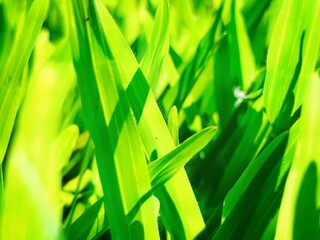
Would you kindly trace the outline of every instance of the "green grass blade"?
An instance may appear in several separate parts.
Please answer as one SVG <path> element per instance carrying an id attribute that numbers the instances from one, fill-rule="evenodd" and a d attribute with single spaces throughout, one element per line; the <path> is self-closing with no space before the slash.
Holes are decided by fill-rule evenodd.
<path id="1" fill-rule="evenodd" d="M 232 76 L 237 77 L 241 79 L 241 85 L 245 92 L 251 87 L 254 77 L 256 70 L 255 61 L 252 50 L 248 34 L 240 6 L 239 1 L 233 0 L 231 9 L 232 15 L 228 33 L 229 33 L 231 66 Z"/>
<path id="2" fill-rule="evenodd" d="M 4 191 L 3 176 L 3 168 L 1 164 L 0 169 L 0 213 L 4 212 L 3 211 L 4 203 Z"/>
<path id="3" fill-rule="evenodd" d="M 223 211 L 223 219 L 227 218 L 230 213 L 245 190 L 248 186 L 253 180 L 254 176 L 258 173 L 259 169 L 262 167 L 263 163 L 269 159 L 271 155 L 282 141 L 285 138 L 286 134 L 281 134 L 267 146 L 267 148 L 261 153 L 259 157 L 252 162 L 237 183 L 230 191 L 227 196 L 225 200 L 225 205 Z"/>
<path id="4" fill-rule="evenodd" d="M 162 185 L 175 175 L 193 156 L 206 146 L 213 137 L 217 129 L 213 127 L 209 127 L 197 133 L 178 146 L 171 152 L 164 156 L 159 159 L 152 162 L 148 165 L 149 170 L 153 188 L 156 188 Z"/>
<path id="5" fill-rule="evenodd" d="M 176 106 L 172 107 L 168 115 L 168 127 L 171 135 L 174 142 L 175 146 L 178 146 L 179 144 L 179 125 L 178 112 Z"/>
<path id="6" fill-rule="evenodd" d="M 14 122 L 20 103 L 22 96 L 24 93 L 23 84 L 21 79 L 23 71 L 31 54 L 45 17 L 49 4 L 49 0 L 39 0 L 33 2 L 25 20 L 24 25 L 18 33 L 13 45 L 12 50 L 9 55 L 3 70 L 0 75 L 0 162 L 2 162 L 9 140 Z"/>
<path id="7" fill-rule="evenodd" d="M 207 33 L 201 40 L 198 46 L 195 54 L 191 62 L 186 66 L 181 75 L 180 79 L 177 83 L 172 89 L 171 91 L 176 91 L 175 88 L 179 89 L 178 90 L 173 103 L 170 104 L 177 106 L 178 109 L 180 109 L 185 101 L 189 93 L 195 84 L 198 80 L 205 67 L 209 62 L 209 60 L 214 50 L 215 44 L 216 33 L 218 29 L 221 19 L 220 19 L 222 11 L 222 6 L 218 11 L 215 17 L 215 20 Z"/>
<path id="8" fill-rule="evenodd" d="M 263 95 L 266 112 L 270 122 L 275 127 L 275 132 L 280 132 L 289 128 L 291 114 L 296 111 L 303 101 L 303 93 L 305 88 L 306 80 L 311 77 L 316 60 L 316 54 L 319 43 L 319 32 L 315 23 L 319 21 L 319 1 L 305 1 L 285 0 L 277 20 L 272 36 L 267 59 L 267 69 Z M 289 40 L 291 44 L 287 44 Z"/>
<path id="9" fill-rule="evenodd" d="M 225 143 L 224 149 L 222 151 L 221 155 L 218 156 L 221 165 L 226 164 L 221 177 L 220 181 L 218 183 L 214 197 L 210 201 L 217 204 L 221 202 L 232 187 L 237 181 L 243 172 L 253 159 L 258 150 L 258 146 L 262 143 L 260 143 L 261 139 L 256 138 L 260 131 L 264 129 L 264 126 L 262 112 L 257 112 L 251 109 L 249 109 L 246 113 L 239 122 L 239 126 L 234 130 L 234 134 Z M 235 146 L 236 141 L 239 143 Z M 228 159 L 229 161 L 225 160 Z"/>
<path id="10" fill-rule="evenodd" d="M 177 174 L 194 155 L 204 148 L 213 137 L 217 129 L 213 127 L 209 127 L 204 129 L 198 133 L 189 138 L 177 147 L 172 151 L 164 156 L 150 163 L 149 163 L 148 167 L 152 186 L 152 191 L 156 191 Z M 139 203 L 135 207 L 129 215 L 134 215 L 138 208 L 147 199 L 151 196 L 151 191 L 141 198 Z"/>
<path id="11" fill-rule="evenodd" d="M 272 142 L 261 154 L 257 159 L 252 162 L 253 166 L 248 168 L 248 169 L 243 176 L 235 186 L 234 190 L 231 190 L 230 196 L 227 197 L 224 209 L 224 217 L 226 217 L 213 239 L 227 239 L 242 238 L 246 239 L 245 235 L 255 228 L 248 227 L 258 207 L 258 205 L 262 203 L 270 205 L 268 209 L 265 207 L 261 209 L 265 214 L 269 214 L 270 209 L 274 209 L 273 204 L 276 204 L 278 199 L 275 193 L 275 182 L 277 182 L 277 176 L 285 148 L 288 138 L 288 133 L 285 132 Z M 268 193 L 267 189 L 274 194 L 264 194 Z M 237 196 L 237 191 L 243 192 Z M 276 191 L 281 193 L 281 188 Z M 259 216 L 262 218 L 265 216 L 261 215 Z M 240 186 L 244 183 L 244 187 Z M 232 197 L 236 197 L 233 201 Z M 254 236 L 259 237 L 259 234 Z M 260 223 L 256 221 L 255 223 Z"/>
<path id="12" fill-rule="evenodd" d="M 158 239 L 156 212 L 151 199 L 142 206 L 132 221 L 127 218 L 127 214 L 136 203 L 151 187 L 144 155 L 136 125 L 130 111 L 128 99 L 121 84 L 121 79 L 128 77 L 125 73 L 118 70 L 102 35 L 99 14 L 104 8 L 101 2 L 73 1 L 72 10 L 76 18 L 71 20 L 71 25 L 75 32 L 76 39 L 72 39 L 75 65 L 78 73 L 78 80 L 87 124 L 95 145 L 98 168 L 104 193 L 105 206 L 112 234 L 114 238 L 126 239 L 135 237 L 139 238 Z"/>
<path id="13" fill-rule="evenodd" d="M 287 239 L 302 238 L 313 239 L 319 237 L 319 230 L 320 188 L 319 184 L 320 174 L 320 154 L 319 141 L 320 128 L 319 124 L 320 116 L 320 101 L 319 97 L 320 85 L 320 81 L 319 76 L 315 73 L 312 78 L 309 88 L 308 97 L 305 103 L 302 107 L 300 132 L 296 150 L 290 173 L 287 180 L 279 214 L 276 235 L 276 239 Z"/>
<path id="14" fill-rule="evenodd" d="M 145 54 L 142 60 L 141 64 L 141 68 L 149 83 L 149 85 L 154 93 L 159 83 L 162 65 L 164 58 L 168 52 L 169 48 L 169 19 L 168 4 L 167 0 L 160 0 L 159 4 L 155 18 L 151 39 L 149 43 Z"/>
<path id="15" fill-rule="evenodd" d="M 305 43 L 303 47 L 303 58 L 301 66 L 301 70 L 299 76 L 297 84 L 296 99 L 293 109 L 299 108 L 304 101 L 307 95 L 305 91 L 308 91 L 308 87 L 309 83 L 305 79 L 311 79 L 315 67 L 317 62 L 320 58 L 319 54 L 320 48 L 320 33 L 319 28 L 317 23 L 320 22 L 320 1 L 311 1 L 306 12 L 308 12 L 307 16 L 306 23 Z M 316 53 L 318 48 L 318 54 Z"/>
<path id="16" fill-rule="evenodd" d="M 98 1 L 98 7 L 97 11 L 108 46 L 121 73 L 123 73 L 122 84 L 127 94 L 138 125 L 139 130 L 148 158 L 156 151 L 158 157 L 163 156 L 175 148 L 169 131 L 148 84 L 140 70 L 137 70 L 138 65 L 131 51 L 113 20 L 102 4 Z M 165 225 L 169 230 L 173 237 L 178 236 L 193 238 L 204 228 L 204 223 L 195 197 L 185 171 L 182 169 L 177 175 L 166 184 L 165 189 L 161 190 L 156 194 L 162 204 L 160 209 L 162 218 L 165 218 Z M 184 195 L 180 195 L 183 188 Z"/>
<path id="17" fill-rule="evenodd" d="M 60 165 L 60 166 L 61 171 L 63 167 L 69 159 L 76 145 L 79 135 L 79 129 L 77 125 L 70 125 L 61 132 L 58 138 L 55 143 L 55 151 L 57 160 Z"/>
<path id="18" fill-rule="evenodd" d="M 26 96 L 20 113 L 14 138 L 7 161 L 7 165 L 5 175 L 5 207 L 2 216 L 1 239 L 56 239 L 60 238 L 61 226 L 59 221 L 62 216 L 62 208 L 60 203 L 61 175 L 61 162 L 67 161 L 62 159 L 62 155 L 56 152 L 55 143 L 58 138 L 63 116 L 62 111 L 66 97 L 74 86 L 73 70 L 71 62 L 71 56 L 67 54 L 68 50 L 68 45 L 63 41 L 52 58 L 31 75 Z"/>
<path id="19" fill-rule="evenodd" d="M 85 212 L 73 223 L 71 224 L 66 233 L 66 236 L 70 239 L 75 240 L 88 239 L 96 220 L 98 217 L 98 215 L 103 203 L 103 197 L 96 202 Z"/>
<path id="20" fill-rule="evenodd" d="M 0 31 L 1 36 L 0 41 L 0 69 L 3 69 L 8 57 L 12 43 L 12 37 L 10 34 L 10 29 L 8 15 L 8 8 L 6 2 L 2 2 L 4 1 L 0 2 L 0 25 L 1 33 Z"/>

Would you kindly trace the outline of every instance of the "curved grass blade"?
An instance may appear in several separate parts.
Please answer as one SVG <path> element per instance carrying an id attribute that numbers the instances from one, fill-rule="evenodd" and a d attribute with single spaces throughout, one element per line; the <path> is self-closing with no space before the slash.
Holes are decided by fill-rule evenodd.
<path id="1" fill-rule="evenodd" d="M 66 231 L 66 233 L 65 233 L 69 240 L 70 239 L 75 240 L 88 239 L 96 220 L 97 220 L 99 212 L 101 209 L 103 202 L 103 198 L 101 198 L 96 202 L 85 212 L 73 223 L 70 226 Z"/>
<path id="2" fill-rule="evenodd" d="M 141 198 L 138 204 L 134 207 L 132 211 L 129 215 L 134 215 L 140 205 L 147 199 L 151 196 L 153 191 L 156 191 L 164 185 L 168 181 L 173 178 L 175 174 L 189 162 L 194 155 L 204 148 L 213 137 L 216 131 L 216 127 L 209 127 L 197 133 L 189 138 L 181 144 L 177 146 L 174 150 L 162 157 L 148 164 L 148 168 L 150 176 L 152 187 L 152 193 L 151 191 Z"/>
<path id="3" fill-rule="evenodd" d="M 216 127 L 209 127 L 197 133 L 189 138 L 175 149 L 166 155 L 157 160 L 153 161 L 154 162 L 149 163 L 148 168 L 150 173 L 150 177 L 153 188 L 158 188 L 171 178 L 197 153 L 206 146 L 213 137 L 216 131 Z"/>

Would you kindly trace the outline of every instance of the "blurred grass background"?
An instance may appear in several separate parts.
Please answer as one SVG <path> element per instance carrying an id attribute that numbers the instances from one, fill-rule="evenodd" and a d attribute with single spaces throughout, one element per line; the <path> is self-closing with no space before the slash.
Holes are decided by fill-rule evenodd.
<path id="1" fill-rule="evenodd" d="M 20 1 L 0 0 L 0 220 L 1 239 L 278 239 L 320 239 L 320 96 L 320 29 L 320 0 L 275 0 L 251 1 L 237 0 L 71 0 L 26 0 Z"/>

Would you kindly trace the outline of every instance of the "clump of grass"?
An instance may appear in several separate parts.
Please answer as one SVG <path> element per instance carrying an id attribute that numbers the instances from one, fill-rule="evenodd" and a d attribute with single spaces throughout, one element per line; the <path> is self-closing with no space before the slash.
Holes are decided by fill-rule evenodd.
<path id="1" fill-rule="evenodd" d="M 24 1 L 20 4 L 7 0 L 1 0 L 0 5 L 0 219 L 0 239 L 271 239 L 313 239 L 320 235 L 320 169 L 319 134 L 320 107 L 319 90 L 320 32 L 317 27 L 320 17 L 320 2 L 309 0 L 303 2 L 293 0 L 277 1 L 169 1 L 165 0 L 123 1 L 82 0 L 62 1 Z"/>

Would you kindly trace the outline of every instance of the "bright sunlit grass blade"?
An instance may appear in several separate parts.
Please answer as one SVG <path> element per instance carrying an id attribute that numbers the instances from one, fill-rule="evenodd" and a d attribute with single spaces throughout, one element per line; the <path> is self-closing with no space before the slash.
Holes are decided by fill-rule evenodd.
<path id="1" fill-rule="evenodd" d="M 0 170 L 0 211 L 2 214 L 4 203 L 4 191 L 3 176 L 3 169 L 1 165 Z M 1 227 L 1 223 L 0 221 L 0 225 Z"/>
<path id="2" fill-rule="evenodd" d="M 168 52 L 169 48 L 169 13 L 168 4 L 167 0 L 160 0 L 156 15 L 152 34 L 151 39 L 149 43 L 145 54 L 142 60 L 141 64 L 141 68 L 149 83 L 149 85 L 154 93 L 157 88 L 160 76 L 163 61 L 165 56 Z"/>
<path id="3" fill-rule="evenodd" d="M 49 4 L 49 0 L 37 0 L 33 2 L 28 13 L 23 26 L 18 33 L 13 45 L 12 50 L 9 55 L 3 70 L 1 71 L 0 78 L 0 162 L 2 162 L 5 154 L 18 108 L 19 108 L 21 99 L 24 93 L 24 85 L 22 78 L 23 71 L 26 65 L 34 46 L 44 20 Z"/>
<path id="4" fill-rule="evenodd" d="M 66 43 L 62 42 L 53 57 L 30 76 L 30 80 L 22 109 L 19 116 L 16 133 L 14 137 L 13 144 L 8 157 L 8 164 L 6 169 L 5 205 L 2 217 L 1 234 L 1 239 L 59 239 L 61 231 L 60 220 L 62 216 L 62 208 L 59 197 L 61 181 L 61 163 L 66 161 L 65 156 L 58 153 L 55 144 L 58 139 L 61 125 L 62 111 L 65 99 L 75 84 L 71 59 L 71 55 L 66 54 L 68 50 Z"/>
<path id="5" fill-rule="evenodd" d="M 255 61 L 254 57 L 252 52 L 251 45 L 246 27 L 240 6 L 239 1 L 234 0 L 232 2 L 231 13 L 232 11 L 231 18 L 230 28 L 229 32 L 230 44 L 231 71 L 234 77 L 241 78 L 242 84 L 241 84 L 244 90 L 245 91 L 249 89 L 254 79 L 254 75 L 256 70 Z"/>
<path id="6" fill-rule="evenodd" d="M 111 17 L 102 4 L 97 0 L 97 11 L 110 50 L 123 76 L 121 79 L 123 87 L 126 91 L 135 116 L 143 143 L 149 158 L 155 152 L 159 158 L 174 149 L 174 144 L 170 135 L 169 131 L 155 100 L 151 90 L 140 70 L 133 72 L 139 66 L 131 51 Z M 204 223 L 192 189 L 184 169 L 182 169 L 165 185 L 165 190 L 161 190 L 156 194 L 160 201 L 161 208 L 160 209 L 162 218 L 165 218 L 165 223 L 173 237 L 177 236 L 190 238 L 194 238 L 204 227 Z M 183 197 L 181 194 L 181 189 L 184 193 Z"/>
<path id="7" fill-rule="evenodd" d="M 301 106 L 307 96 L 306 93 L 308 90 L 309 82 L 305 79 L 311 79 L 314 69 L 318 60 L 319 63 L 320 55 L 319 56 L 320 47 L 320 32 L 317 23 L 320 22 L 320 1 L 311 1 L 308 5 L 308 10 L 306 10 L 307 14 L 306 26 L 305 39 L 302 53 L 303 57 L 301 66 L 301 70 L 297 84 L 296 99 L 293 109 L 296 109 Z"/>
<path id="8" fill-rule="evenodd" d="M 170 110 L 170 111 L 168 115 L 168 128 L 169 130 L 175 145 L 176 146 L 178 146 L 179 142 L 179 125 L 178 112 L 176 107 L 174 105 Z"/>
<path id="9" fill-rule="evenodd" d="M 320 86 L 320 80 L 318 74 L 314 73 L 308 92 L 309 93 L 305 104 L 302 108 L 301 119 L 301 124 L 297 146 L 291 169 L 286 184 L 279 215 L 276 233 L 276 239 L 285 239 L 304 238 L 311 239 L 319 237 L 319 223 L 320 217 L 319 213 L 320 205 L 320 187 L 319 183 L 320 175 L 320 151 L 319 144 L 320 128 L 319 124 L 320 116 L 320 100 L 319 96 Z"/>
<path id="10" fill-rule="evenodd" d="M 319 42 L 319 32 L 315 24 L 319 19 L 319 1 L 305 1 L 285 0 L 277 20 L 272 36 L 267 59 L 267 69 L 263 95 L 266 112 L 270 122 L 274 125 L 275 132 L 280 132 L 287 129 L 290 123 L 290 117 L 297 109 L 303 101 L 303 93 L 306 86 L 306 79 L 310 78 L 316 61 L 316 54 Z"/>
<path id="11" fill-rule="evenodd" d="M 207 65 L 216 45 L 215 39 L 219 24 L 221 20 L 220 18 L 222 11 L 221 7 L 217 12 L 215 17 L 215 21 L 213 22 L 211 27 L 204 37 L 200 41 L 193 58 L 187 65 L 181 74 L 180 79 L 172 89 L 169 90 L 174 91 L 178 89 L 172 103 L 170 104 L 177 106 L 178 110 L 182 107 L 189 93 L 192 89 L 195 84 L 198 80 L 206 65 Z"/>
<path id="12" fill-rule="evenodd" d="M 62 131 L 58 137 L 58 138 L 55 143 L 55 153 L 57 160 L 57 161 L 60 165 L 60 169 L 62 170 L 62 169 L 69 159 L 76 145 L 79 135 L 79 129 L 77 125 L 70 125 Z"/>

